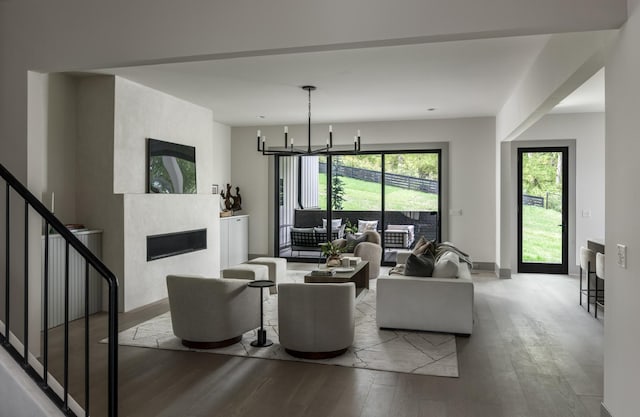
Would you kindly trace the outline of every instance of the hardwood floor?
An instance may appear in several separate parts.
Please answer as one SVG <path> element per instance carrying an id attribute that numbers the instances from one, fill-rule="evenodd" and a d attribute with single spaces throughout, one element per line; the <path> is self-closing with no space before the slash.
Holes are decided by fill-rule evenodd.
<path id="1" fill-rule="evenodd" d="M 119 348 L 120 416 L 198 417 L 203 416 L 243 416 L 384 417 L 468 417 L 472 416 L 511 417 L 539 416 L 578 417 L 598 416 L 603 390 L 603 317 L 597 320 L 578 304 L 578 281 L 576 277 L 530 274 L 516 275 L 510 280 L 499 280 L 487 274 L 474 274 L 476 315 L 473 336 L 457 338 L 460 378 L 433 377 L 295 362 L 126 347 Z M 104 366 L 107 346 L 97 342 L 105 336 L 106 321 L 103 316 L 91 319 L 92 366 L 91 416 L 104 416 L 106 395 Z M 167 302 L 163 301 L 120 316 L 120 328 L 125 329 L 168 310 Z M 83 398 L 80 382 L 83 347 L 78 345 L 71 350 L 71 391 L 82 405 Z M 55 329 L 51 334 L 50 367 L 55 371 L 60 369 L 60 350 L 53 347 L 61 336 L 61 329 Z M 82 321 L 73 323 L 71 334 L 73 338 L 82 336 L 75 328 L 83 325 Z"/>

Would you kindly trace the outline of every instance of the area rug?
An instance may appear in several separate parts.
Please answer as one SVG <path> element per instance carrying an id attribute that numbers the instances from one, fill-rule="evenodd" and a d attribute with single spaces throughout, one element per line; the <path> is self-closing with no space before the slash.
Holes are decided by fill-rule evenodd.
<path id="1" fill-rule="evenodd" d="M 165 313 L 119 333 L 119 345 L 161 349 L 200 352 L 269 359 L 310 362 L 315 363 L 387 371 L 448 377 L 459 377 L 455 336 L 450 334 L 413 331 L 383 330 L 377 328 L 375 317 L 376 305 L 375 280 L 371 280 L 371 289 L 363 291 L 358 297 L 356 308 L 354 343 L 345 354 L 335 358 L 319 360 L 308 360 L 296 358 L 288 354 L 281 346 L 278 339 L 277 295 L 272 295 L 264 301 L 264 321 L 268 337 L 275 343 L 271 346 L 264 348 L 251 347 L 250 342 L 256 339 L 256 331 L 251 331 L 244 334 L 241 342 L 227 347 L 208 350 L 190 349 L 182 345 L 179 339 L 174 336 L 172 331 L 170 312 Z M 289 270 L 287 274 L 288 282 L 303 282 L 307 271 Z"/>

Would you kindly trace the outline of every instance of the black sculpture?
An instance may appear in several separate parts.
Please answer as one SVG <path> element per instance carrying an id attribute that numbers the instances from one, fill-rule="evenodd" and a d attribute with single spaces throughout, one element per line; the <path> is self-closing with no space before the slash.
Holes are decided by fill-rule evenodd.
<path id="1" fill-rule="evenodd" d="M 242 210 L 241 203 L 241 197 L 239 187 L 236 187 L 236 194 L 235 196 L 231 194 L 231 185 L 227 183 L 227 189 L 225 194 L 225 191 L 221 191 L 220 194 L 225 201 L 225 206 L 226 210 L 238 211 Z"/>

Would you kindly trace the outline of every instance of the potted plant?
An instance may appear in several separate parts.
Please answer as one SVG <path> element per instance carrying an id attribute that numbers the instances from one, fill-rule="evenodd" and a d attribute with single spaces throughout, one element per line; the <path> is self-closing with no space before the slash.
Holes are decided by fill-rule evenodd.
<path id="1" fill-rule="evenodd" d="M 358 229 L 358 228 L 357 224 L 352 224 L 349 219 L 347 219 L 345 225 L 345 230 L 344 228 L 345 233 L 349 234 L 353 234 L 357 233 Z"/>
<path id="2" fill-rule="evenodd" d="M 341 266 L 341 256 L 342 248 L 336 245 L 331 242 L 327 242 L 321 245 L 321 249 L 322 253 L 327 259 L 326 263 L 327 267 L 337 266 Z"/>

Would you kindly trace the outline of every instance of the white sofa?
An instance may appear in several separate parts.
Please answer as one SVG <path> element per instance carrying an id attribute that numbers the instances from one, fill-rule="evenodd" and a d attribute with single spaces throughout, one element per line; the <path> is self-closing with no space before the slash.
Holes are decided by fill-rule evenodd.
<path id="1" fill-rule="evenodd" d="M 377 279 L 377 309 L 376 318 L 378 327 L 453 333 L 471 335 L 473 327 L 474 286 L 467 263 L 460 262 L 457 278 L 445 278 L 417 277 L 398 275 L 384 276 Z"/>

